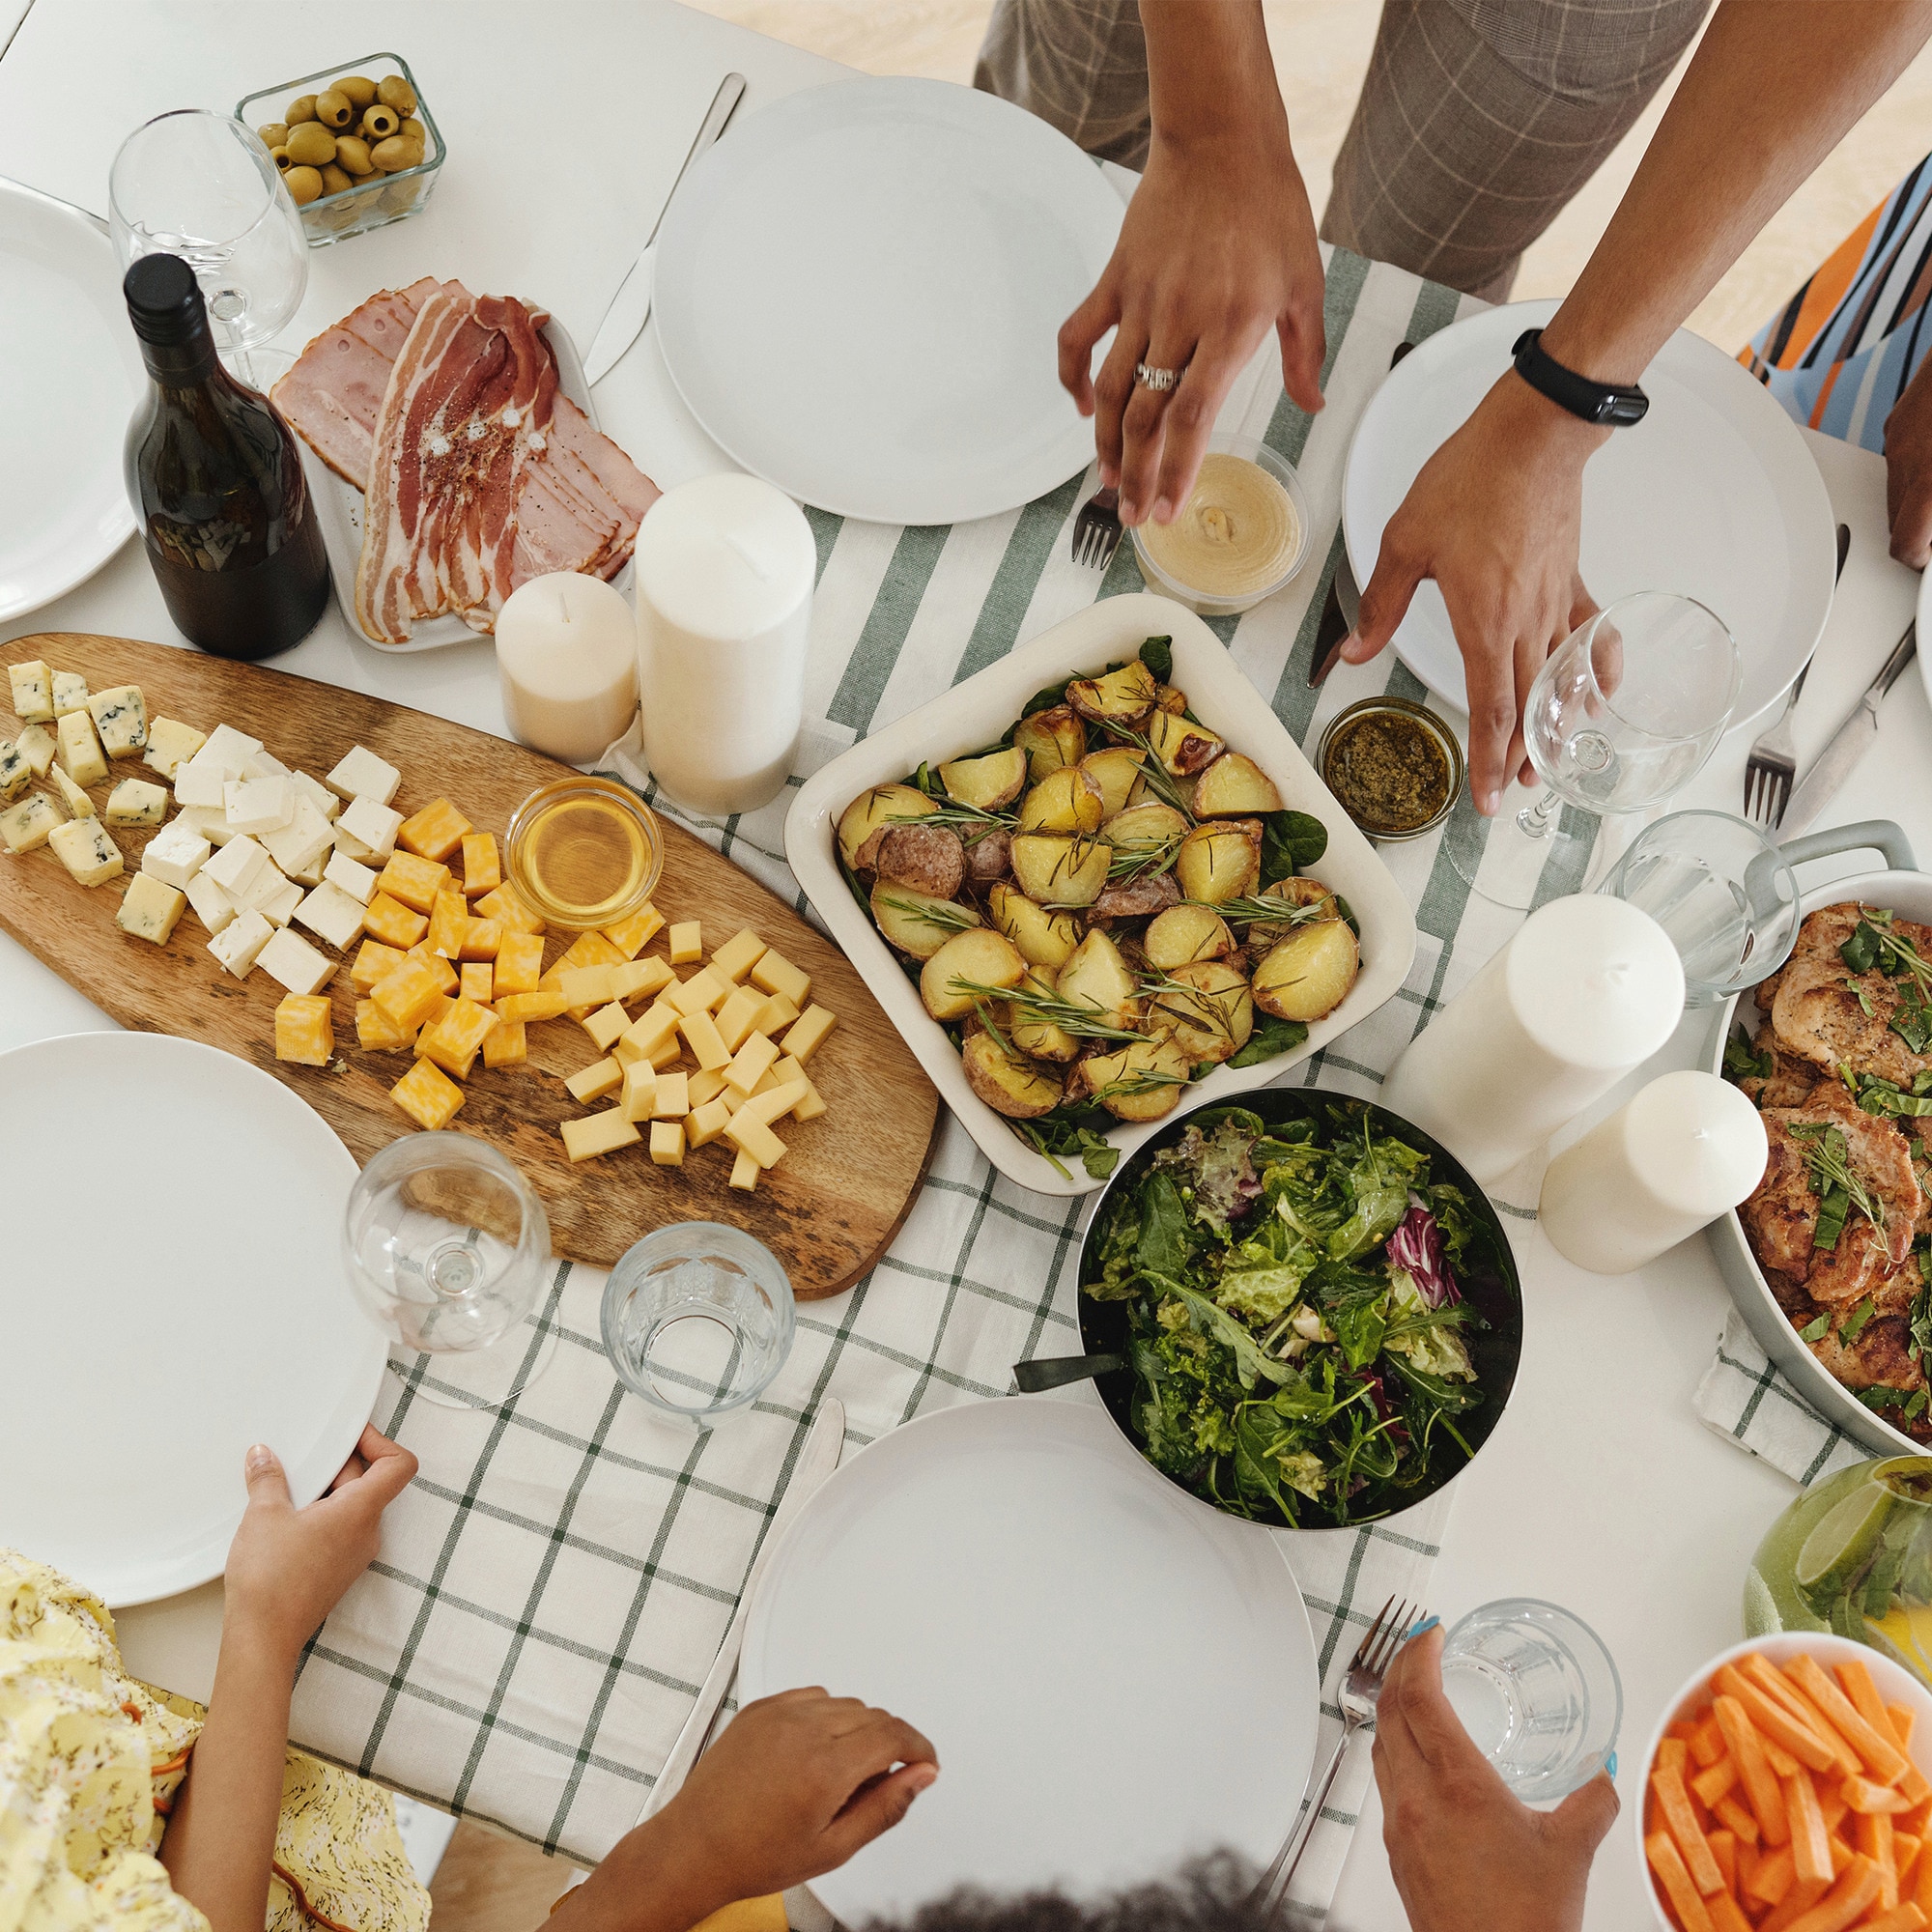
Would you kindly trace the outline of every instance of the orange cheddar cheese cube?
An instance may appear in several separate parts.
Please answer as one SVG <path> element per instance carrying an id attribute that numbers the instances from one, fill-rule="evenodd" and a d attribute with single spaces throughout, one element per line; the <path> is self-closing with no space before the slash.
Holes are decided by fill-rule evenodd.
<path id="1" fill-rule="evenodd" d="M 424 943 L 430 952 L 451 960 L 460 957 L 465 931 L 469 921 L 469 905 L 459 891 L 445 890 L 439 894 L 432 911 Z"/>
<path id="2" fill-rule="evenodd" d="M 422 1127 L 432 1131 L 443 1128 L 465 1103 L 465 1091 L 428 1059 L 419 1059 L 408 1073 L 390 1091 L 390 1098 Z"/>
<path id="3" fill-rule="evenodd" d="M 494 998 L 494 968 L 488 960 L 462 964 L 459 975 L 461 997 L 480 1005 L 490 1005 Z"/>
<path id="4" fill-rule="evenodd" d="M 497 890 L 502 882 L 497 845 L 493 834 L 467 833 L 462 837 L 463 890 L 467 898 L 474 898 Z"/>
<path id="5" fill-rule="evenodd" d="M 545 923 L 519 895 L 512 884 L 507 882 L 477 898 L 472 905 L 476 915 L 497 920 L 509 931 L 540 936 L 547 930 Z"/>
<path id="6" fill-rule="evenodd" d="M 327 1065 L 334 1054 L 332 1004 L 326 996 L 289 993 L 278 1003 L 274 1017 L 274 1056 L 281 1061 L 309 1065 Z"/>
<path id="7" fill-rule="evenodd" d="M 665 924 L 664 920 L 651 904 L 646 903 L 636 915 L 614 925 L 603 929 L 604 935 L 620 952 L 626 960 L 632 960 Z"/>
<path id="8" fill-rule="evenodd" d="M 467 1077 L 488 1033 L 500 1023 L 497 1015 L 488 1007 L 467 998 L 458 998 L 432 1026 L 423 1052 L 442 1069 L 460 1079 Z"/>
<path id="9" fill-rule="evenodd" d="M 542 936 L 506 930 L 497 921 L 500 936 L 495 962 L 495 982 L 498 995 L 536 992 L 541 976 L 544 945 Z"/>
<path id="10" fill-rule="evenodd" d="M 459 850 L 465 836 L 474 829 L 447 799 L 440 798 L 403 821 L 397 832 L 397 843 L 408 851 L 436 862 L 445 862 Z"/>
<path id="11" fill-rule="evenodd" d="M 377 890 L 387 894 L 418 913 L 431 914 L 438 895 L 448 890 L 451 876 L 447 866 L 406 851 L 397 851 L 389 857 L 378 877 Z"/>
<path id="12" fill-rule="evenodd" d="M 483 1040 L 482 1057 L 486 1067 L 495 1067 L 526 1062 L 527 1046 L 526 1025 L 521 1021 L 499 1021 L 498 1025 L 486 1034 Z"/>
<path id="13" fill-rule="evenodd" d="M 495 960 L 498 954 L 504 931 L 500 922 L 471 917 L 466 920 L 458 956 L 464 960 Z"/>
<path id="14" fill-rule="evenodd" d="M 437 979 L 439 989 L 445 994 L 453 995 L 458 991 L 459 980 L 457 967 L 450 960 L 429 952 L 425 946 L 417 945 L 407 956 L 419 960 Z"/>
<path id="15" fill-rule="evenodd" d="M 356 1001 L 356 1021 L 358 1044 L 367 1051 L 395 1050 L 412 1046 L 413 1041 L 412 1030 L 398 1025 L 369 997 Z"/>
<path id="16" fill-rule="evenodd" d="M 367 996 L 377 981 L 397 966 L 406 955 L 404 952 L 376 940 L 365 940 L 358 951 L 352 968 L 352 983 L 356 993 Z"/>
<path id="17" fill-rule="evenodd" d="M 413 1050 L 417 1057 L 423 1057 L 427 1052 L 435 1027 L 457 1002 L 451 994 L 440 994 L 415 1032 Z"/>
<path id="18" fill-rule="evenodd" d="M 418 1026 L 443 995 L 438 976 L 420 959 L 407 958 L 371 988 L 371 999 L 396 1026 L 412 1030 Z"/>
<path id="19" fill-rule="evenodd" d="M 378 891 L 365 909 L 363 922 L 365 930 L 370 936 L 399 950 L 407 950 L 421 941 L 429 928 L 429 920 L 384 892 Z"/>

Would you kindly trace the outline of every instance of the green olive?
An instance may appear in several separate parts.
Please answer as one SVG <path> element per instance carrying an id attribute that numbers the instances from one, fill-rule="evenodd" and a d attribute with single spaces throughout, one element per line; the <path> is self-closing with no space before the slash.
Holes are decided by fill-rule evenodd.
<path id="1" fill-rule="evenodd" d="M 344 134 L 336 138 L 335 163 L 353 176 L 365 176 L 375 169 L 368 143 L 359 136 Z"/>
<path id="2" fill-rule="evenodd" d="M 299 206 L 304 206 L 319 199 L 324 191 L 323 176 L 315 167 L 304 165 L 297 165 L 289 168 L 282 177 L 294 201 Z"/>
<path id="3" fill-rule="evenodd" d="M 353 74 L 341 78 L 333 83 L 333 91 L 346 96 L 358 110 L 366 107 L 377 99 L 377 86 L 374 80 L 359 74 Z"/>
<path id="4" fill-rule="evenodd" d="M 414 142 L 418 147 L 426 147 L 427 137 L 427 128 L 420 119 L 412 116 L 404 118 L 399 131 L 402 136 Z"/>
<path id="5" fill-rule="evenodd" d="M 331 163 L 320 170 L 325 193 L 330 195 L 344 192 L 354 185 L 354 178 L 338 165 Z"/>
<path id="6" fill-rule="evenodd" d="M 401 117 L 395 110 L 378 102 L 366 109 L 361 117 L 360 129 L 363 138 L 373 143 L 395 135 L 400 130 Z"/>
<path id="7" fill-rule="evenodd" d="M 394 110 L 400 116 L 414 114 L 418 99 L 409 81 L 400 75 L 393 74 L 384 78 L 378 86 L 377 94 L 380 100 Z"/>
<path id="8" fill-rule="evenodd" d="M 318 95 L 315 101 L 316 119 L 333 131 L 348 128 L 355 117 L 355 107 L 346 95 L 332 88 Z"/>
<path id="9" fill-rule="evenodd" d="M 286 123 L 272 123 L 257 128 L 258 136 L 266 147 L 271 150 L 285 146 L 289 129 Z"/>
<path id="10" fill-rule="evenodd" d="M 316 98 L 313 94 L 292 99 L 283 119 L 289 127 L 314 120 L 316 116 Z"/>
<path id="11" fill-rule="evenodd" d="M 395 135 L 377 143 L 371 151 L 372 159 L 377 167 L 386 173 L 395 173 L 419 164 L 422 158 L 422 150 L 399 135 Z"/>
<path id="12" fill-rule="evenodd" d="M 310 121 L 299 124 L 292 128 L 285 145 L 293 160 L 298 164 L 317 168 L 335 160 L 335 137 L 319 122 Z"/>
<path id="13" fill-rule="evenodd" d="M 270 157 L 280 172 L 286 174 L 294 164 L 284 144 L 270 149 Z"/>

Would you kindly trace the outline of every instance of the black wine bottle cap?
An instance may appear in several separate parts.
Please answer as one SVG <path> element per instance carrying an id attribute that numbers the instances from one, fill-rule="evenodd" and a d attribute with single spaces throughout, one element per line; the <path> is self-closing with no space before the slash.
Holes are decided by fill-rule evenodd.
<path id="1" fill-rule="evenodd" d="M 207 327 L 204 299 L 192 270 L 181 258 L 164 252 L 141 256 L 129 267 L 124 278 L 124 294 L 134 331 L 145 342 L 163 347 L 183 346 L 204 333 Z"/>

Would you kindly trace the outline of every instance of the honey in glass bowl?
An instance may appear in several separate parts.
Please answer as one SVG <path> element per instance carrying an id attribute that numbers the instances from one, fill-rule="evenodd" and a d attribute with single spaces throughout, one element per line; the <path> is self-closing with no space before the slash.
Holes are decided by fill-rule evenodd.
<path id="1" fill-rule="evenodd" d="M 600 778 L 571 774 L 538 789 L 516 810 L 506 836 L 506 860 L 512 884 L 532 909 L 549 923 L 579 930 L 613 925 L 634 915 L 650 898 L 663 870 L 663 839 L 657 821 L 647 806 L 622 785 Z"/>

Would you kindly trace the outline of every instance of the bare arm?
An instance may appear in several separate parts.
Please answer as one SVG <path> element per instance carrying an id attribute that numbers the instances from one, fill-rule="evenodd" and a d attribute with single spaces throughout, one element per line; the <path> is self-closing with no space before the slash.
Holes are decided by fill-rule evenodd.
<path id="1" fill-rule="evenodd" d="M 1602 383 L 1632 383 L 1747 243 L 1932 34 L 1932 0 L 1722 0 L 1612 222 L 1543 338 L 1553 358 Z M 1424 577 L 1439 582 L 1463 657 L 1470 699 L 1470 787 L 1480 810 L 1494 810 L 1497 790 L 1522 762 L 1521 706 L 1539 667 L 1586 603 L 1577 578 L 1582 467 L 1608 435 L 1551 405 L 1510 371 L 1424 469 L 1386 531 L 1348 658 L 1361 663 L 1386 645 Z"/>

